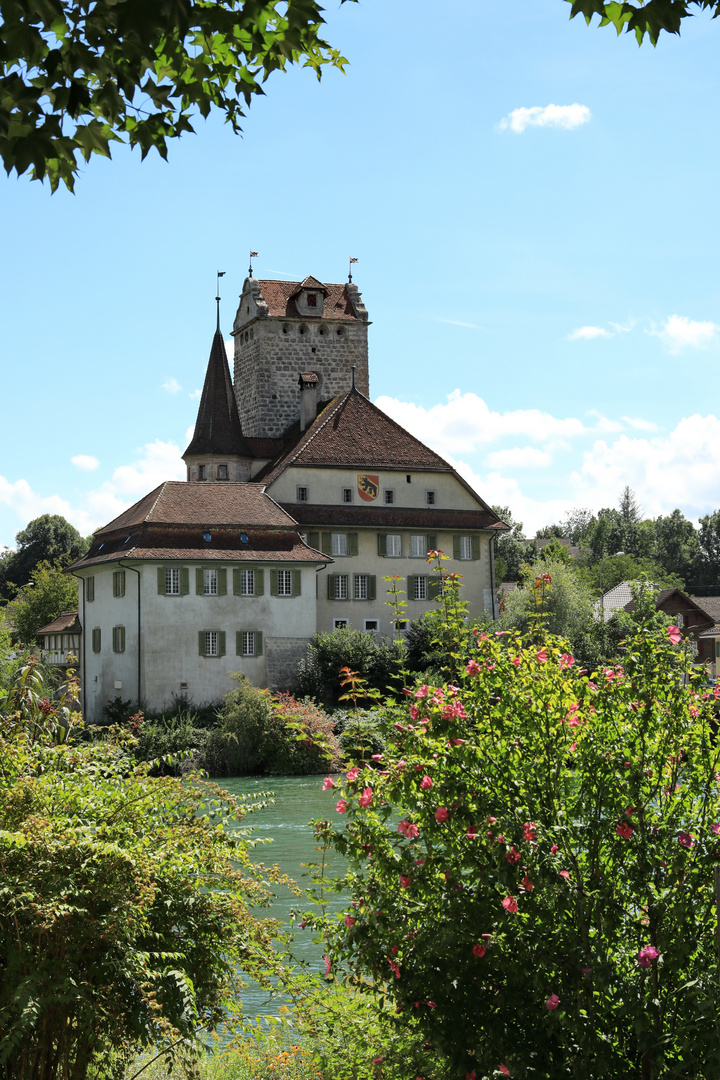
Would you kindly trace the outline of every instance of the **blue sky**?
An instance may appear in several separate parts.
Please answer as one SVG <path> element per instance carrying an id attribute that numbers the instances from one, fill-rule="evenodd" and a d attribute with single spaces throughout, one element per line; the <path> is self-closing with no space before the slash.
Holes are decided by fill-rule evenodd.
<path id="1" fill-rule="evenodd" d="M 718 269 L 720 97 L 716 62 L 720 25 L 703 16 L 688 20 L 681 39 L 664 38 L 656 49 L 569 18 L 565 0 L 361 0 L 359 4 L 327 5 L 328 37 L 351 61 L 345 76 L 330 71 L 319 85 L 308 70 L 275 75 L 248 115 L 242 139 L 214 118 L 172 146 L 167 163 L 118 148 L 112 163 L 96 158 L 83 171 L 73 195 L 18 178 L 0 179 L 3 407 L 0 429 L 0 547 L 38 513 L 61 513 L 87 534 L 163 480 L 184 476 L 180 457 L 192 425 L 214 327 L 215 270 L 224 269 L 222 317 L 228 337 L 252 246 L 257 276 L 344 280 L 349 255 L 359 258 L 355 275 L 370 313 L 370 383 L 373 400 L 458 466 L 488 501 L 508 504 L 530 534 L 572 506 L 607 507 L 629 483 L 649 516 L 680 508 L 693 519 L 720 506 L 720 280 Z"/>

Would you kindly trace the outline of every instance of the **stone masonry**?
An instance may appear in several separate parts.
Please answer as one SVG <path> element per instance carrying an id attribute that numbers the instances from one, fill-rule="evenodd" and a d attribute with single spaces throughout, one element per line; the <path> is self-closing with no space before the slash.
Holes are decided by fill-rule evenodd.
<path id="1" fill-rule="evenodd" d="M 323 401 L 348 391 L 352 384 L 352 366 L 355 365 L 355 385 L 364 395 L 369 396 L 367 315 L 356 286 L 349 283 L 347 291 L 358 318 L 336 318 L 270 315 L 257 279 L 246 279 L 234 325 L 234 386 L 243 433 L 247 437 L 278 438 L 298 419 L 300 414 L 300 394 L 297 378 L 301 372 L 315 372 L 318 377 L 317 400 Z"/>
<path id="2" fill-rule="evenodd" d="M 299 665 L 306 657 L 310 639 L 271 637 L 266 640 L 267 673 L 268 685 L 272 691 L 285 690 L 292 690 L 297 680 Z"/>

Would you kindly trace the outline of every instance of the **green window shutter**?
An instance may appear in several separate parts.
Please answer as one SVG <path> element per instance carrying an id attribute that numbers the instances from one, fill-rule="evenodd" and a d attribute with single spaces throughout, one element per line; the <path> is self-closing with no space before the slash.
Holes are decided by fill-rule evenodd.
<path id="1" fill-rule="evenodd" d="M 383 533 L 379 533 L 377 538 L 378 542 L 378 556 L 387 556 L 387 536 Z"/>
<path id="2" fill-rule="evenodd" d="M 278 596 L 278 571 L 271 568 L 270 573 L 270 594 L 273 596 Z"/>
<path id="3" fill-rule="evenodd" d="M 255 591 L 254 595 L 259 596 L 264 595 L 264 573 L 263 569 L 258 569 L 254 571 L 254 581 Z M 277 578 L 276 583 L 277 585 Z"/>
<path id="4" fill-rule="evenodd" d="M 189 595 L 189 568 L 185 567 L 181 567 L 180 573 L 181 581 L 181 595 Z"/>
<path id="5" fill-rule="evenodd" d="M 262 631 L 255 631 L 255 655 L 261 655 L 263 650 L 263 635 Z"/>
<path id="6" fill-rule="evenodd" d="M 225 631 L 219 631 L 218 636 L 218 653 L 220 657 L 225 656 L 226 654 L 226 635 Z"/>
<path id="7" fill-rule="evenodd" d="M 415 599 L 415 579 L 416 575 L 409 575 L 407 579 L 407 599 L 411 601 Z"/>
<path id="8" fill-rule="evenodd" d="M 157 572 L 157 584 L 158 594 L 164 595 L 166 592 L 166 572 L 164 567 L 158 567 Z"/>
<path id="9" fill-rule="evenodd" d="M 442 595 L 441 582 L 438 575 L 431 575 L 428 580 L 428 599 L 432 601 L 436 600 Z"/>
<path id="10" fill-rule="evenodd" d="M 472 536 L 472 560 L 480 560 L 480 536 Z"/>
<path id="11" fill-rule="evenodd" d="M 307 534 L 307 542 L 310 547 L 314 548 L 319 550 L 320 536 L 319 532 L 314 531 Z"/>
<path id="12" fill-rule="evenodd" d="M 237 596 L 241 595 L 241 570 L 237 568 L 233 568 L 233 594 Z"/>
<path id="13" fill-rule="evenodd" d="M 348 535 L 348 554 L 351 556 L 358 556 L 358 532 L 350 532 Z"/>
<path id="14" fill-rule="evenodd" d="M 204 572 L 202 568 L 196 568 L 196 595 L 204 595 Z"/>
<path id="15" fill-rule="evenodd" d="M 242 631 L 236 631 L 235 637 L 236 639 L 236 656 L 242 656 Z"/>
<path id="16" fill-rule="evenodd" d="M 204 657 L 205 655 L 205 631 L 199 631 L 198 636 L 199 656 Z"/>
<path id="17" fill-rule="evenodd" d="M 219 568 L 217 572 L 218 582 L 217 580 L 218 595 L 227 595 L 227 572 L 226 568 Z"/>
<path id="18" fill-rule="evenodd" d="M 368 600 L 372 601 L 376 599 L 376 575 L 368 575 Z"/>
<path id="19" fill-rule="evenodd" d="M 460 560 L 460 535 L 453 535 L 453 560 Z"/>
<path id="20" fill-rule="evenodd" d="M 293 596 L 301 596 L 301 570 L 293 570 Z"/>
<path id="21" fill-rule="evenodd" d="M 337 575 L 333 574 L 327 574 L 327 594 L 328 600 L 333 600 L 335 596 L 335 582 Z"/>
<path id="22" fill-rule="evenodd" d="M 118 597 L 118 576 L 117 572 L 113 572 L 113 597 Z"/>
<path id="23" fill-rule="evenodd" d="M 426 537 L 426 545 L 427 551 L 437 550 L 437 538 L 436 534 L 428 534 Z"/>
<path id="24" fill-rule="evenodd" d="M 322 535 L 322 545 L 321 549 L 324 554 L 328 555 L 332 555 L 332 534 L 323 532 Z"/>
<path id="25" fill-rule="evenodd" d="M 125 652 L 125 626 L 119 627 L 120 635 L 120 650 L 118 651 Z"/>
<path id="26" fill-rule="evenodd" d="M 86 580 L 86 598 L 88 602 L 94 601 L 94 588 L 95 580 L 94 576 L 89 576 Z"/>
<path id="27" fill-rule="evenodd" d="M 100 628 L 94 628 L 92 631 L 92 648 L 94 653 L 99 653 L 101 649 L 101 632 Z"/>
<path id="28" fill-rule="evenodd" d="M 112 645 L 113 651 L 117 653 L 119 651 L 118 642 L 119 641 L 118 634 L 118 627 L 113 627 L 112 634 Z"/>

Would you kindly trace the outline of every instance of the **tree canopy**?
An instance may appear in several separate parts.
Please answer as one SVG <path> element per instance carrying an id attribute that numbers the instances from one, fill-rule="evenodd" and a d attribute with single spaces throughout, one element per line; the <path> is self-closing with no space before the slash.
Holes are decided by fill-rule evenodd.
<path id="1" fill-rule="evenodd" d="M 88 161 L 93 153 L 110 157 L 112 141 L 140 147 L 143 159 L 153 147 L 166 159 L 168 139 L 193 131 L 191 116 L 220 110 L 235 133 L 239 132 L 244 111 L 272 72 L 296 63 L 313 69 L 319 78 L 325 64 L 343 70 L 347 60 L 320 36 L 323 20 L 318 0 L 0 0 L 0 152 L 6 171 L 48 179 L 53 190 L 62 182 L 72 191 L 81 160 Z"/>
<path id="2" fill-rule="evenodd" d="M 64 565 L 81 556 L 89 548 L 89 540 L 82 537 L 78 531 L 61 516 L 44 514 L 33 520 L 16 535 L 17 550 L 6 553 L 0 560 L 0 598 L 10 599 L 18 589 L 29 583 L 37 566 L 43 561 L 54 562 L 58 560 Z"/>
<path id="3" fill-rule="evenodd" d="M 683 19 L 690 17 L 695 13 L 692 9 L 711 10 L 715 19 L 720 13 L 720 0 L 649 0 L 639 3 L 623 2 L 616 0 L 567 0 L 571 5 L 571 19 L 581 13 L 589 24 L 595 14 L 600 16 L 600 26 L 613 25 L 619 34 L 624 31 L 634 33 L 641 44 L 646 34 L 652 43 L 656 44 L 661 32 L 679 34 Z"/>

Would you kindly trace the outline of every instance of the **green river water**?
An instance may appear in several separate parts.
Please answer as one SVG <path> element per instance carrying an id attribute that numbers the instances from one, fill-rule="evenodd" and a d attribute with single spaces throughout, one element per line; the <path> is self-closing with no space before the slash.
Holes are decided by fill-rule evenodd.
<path id="1" fill-rule="evenodd" d="M 310 884 L 306 864 L 320 860 L 310 822 L 318 818 L 334 818 L 337 792 L 322 790 L 323 776 L 316 775 L 297 777 L 241 777 L 214 781 L 243 801 L 252 802 L 262 791 L 272 791 L 274 802 L 263 809 L 247 816 L 239 827 L 255 827 L 255 837 L 267 838 L 272 842 L 258 846 L 251 851 L 251 860 L 269 865 L 278 864 L 282 871 L 301 885 Z M 287 888 L 279 888 L 270 908 L 258 910 L 258 915 L 268 914 L 282 922 L 289 922 L 289 911 L 307 910 L 311 905 L 297 898 Z M 293 947 L 294 954 L 315 970 L 322 969 L 322 947 L 313 943 L 311 931 L 297 930 Z M 279 1002 L 269 999 L 263 991 L 251 984 L 243 994 L 244 1014 L 252 1016 L 277 1013 Z M 330 869 L 343 869 L 340 860 L 331 853 Z M 342 902 L 334 895 L 332 907 L 341 908 Z"/>

